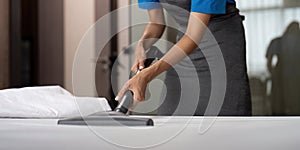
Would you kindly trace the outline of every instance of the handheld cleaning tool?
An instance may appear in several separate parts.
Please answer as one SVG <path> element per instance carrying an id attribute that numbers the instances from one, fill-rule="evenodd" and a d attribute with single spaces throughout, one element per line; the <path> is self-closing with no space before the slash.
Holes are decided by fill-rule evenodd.
<path id="1" fill-rule="evenodd" d="M 153 120 L 150 118 L 135 117 L 131 117 L 126 115 L 134 100 L 132 91 L 128 90 L 124 94 L 119 104 L 116 108 L 115 111 L 103 112 L 99 112 L 88 116 L 63 119 L 59 120 L 58 123 L 60 125 L 79 125 L 104 126 L 118 126 L 122 125 L 129 126 L 153 126 L 154 124 Z M 145 68 L 150 66 L 156 58 L 157 59 L 162 58 L 163 54 L 156 47 L 152 47 L 147 53 L 146 51 L 147 58 L 144 63 L 145 64 Z"/>

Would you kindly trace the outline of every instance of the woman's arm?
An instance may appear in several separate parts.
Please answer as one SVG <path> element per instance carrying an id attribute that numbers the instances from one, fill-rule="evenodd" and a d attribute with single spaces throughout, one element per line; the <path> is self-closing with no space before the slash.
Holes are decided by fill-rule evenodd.
<path id="1" fill-rule="evenodd" d="M 143 41 L 143 45 L 145 49 L 147 49 L 151 47 L 163 34 L 165 29 L 165 22 L 163 10 L 161 7 L 159 8 L 148 10 L 149 20 L 149 22 L 146 27 L 144 31 L 144 33 L 140 40 L 141 41 Z"/>
<path id="2" fill-rule="evenodd" d="M 186 33 L 185 34 L 169 51 L 162 59 L 153 65 L 143 71 L 143 73 L 146 78 L 146 80 L 150 81 L 156 77 L 158 75 L 163 72 L 167 70 L 172 66 L 176 64 L 184 58 L 190 54 L 198 47 L 207 28 L 211 15 L 207 14 L 200 13 L 196 13 L 192 12 L 190 15 L 190 17 Z"/>
<path id="3" fill-rule="evenodd" d="M 134 65 L 131 70 L 136 73 L 139 68 L 144 68 L 144 61 L 146 58 L 145 54 L 145 50 L 149 49 L 158 39 L 160 39 L 164 32 L 165 28 L 165 22 L 163 10 L 160 6 L 160 8 L 152 9 L 148 11 L 149 18 L 149 22 L 147 25 L 141 38 L 139 41 L 135 50 L 135 54 Z"/>

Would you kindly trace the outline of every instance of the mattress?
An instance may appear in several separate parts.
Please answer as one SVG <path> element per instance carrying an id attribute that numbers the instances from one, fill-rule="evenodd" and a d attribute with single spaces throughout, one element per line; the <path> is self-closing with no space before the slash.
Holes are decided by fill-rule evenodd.
<path id="1" fill-rule="evenodd" d="M 216 118 L 210 117 L 170 117 L 152 116 L 155 126 L 151 127 L 131 127 L 121 126 L 117 127 L 103 126 L 79 126 L 57 125 L 57 119 L 0 119 L 0 150 L 33 150 L 37 149 L 50 150 L 56 149 L 89 150 L 96 150 L 103 149 L 107 150 L 114 149 L 134 148 L 163 149 L 201 149 L 218 150 L 223 149 L 238 150 L 242 149 L 247 150 L 280 150 L 285 149 L 294 150 L 298 150 L 300 146 L 299 140 L 300 138 L 300 117 L 220 117 Z M 204 133 L 200 128 L 205 128 Z M 137 117 L 146 117 L 144 116 L 134 116 Z"/>

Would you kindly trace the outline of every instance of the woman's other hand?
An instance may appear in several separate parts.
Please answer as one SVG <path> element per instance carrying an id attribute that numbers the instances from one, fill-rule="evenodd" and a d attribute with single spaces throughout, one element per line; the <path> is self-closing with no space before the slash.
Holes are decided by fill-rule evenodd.
<path id="1" fill-rule="evenodd" d="M 131 70 L 133 73 L 137 73 L 138 70 L 141 70 L 145 68 L 144 62 L 146 59 L 146 54 L 145 49 L 143 45 L 143 41 L 139 41 L 136 47 L 135 52 L 134 59 L 134 63 L 132 64 L 134 64 L 131 69 Z"/>

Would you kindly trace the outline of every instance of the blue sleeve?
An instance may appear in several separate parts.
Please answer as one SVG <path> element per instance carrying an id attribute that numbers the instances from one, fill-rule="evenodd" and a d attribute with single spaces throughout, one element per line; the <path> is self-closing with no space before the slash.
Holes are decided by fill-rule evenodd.
<path id="1" fill-rule="evenodd" d="M 191 12 L 196 12 L 210 14 L 225 14 L 226 12 L 226 6 L 227 0 L 192 0 L 191 5 Z"/>
<path id="2" fill-rule="evenodd" d="M 138 2 L 139 8 L 148 10 L 157 8 L 161 7 L 159 0 L 138 0 Z"/>

